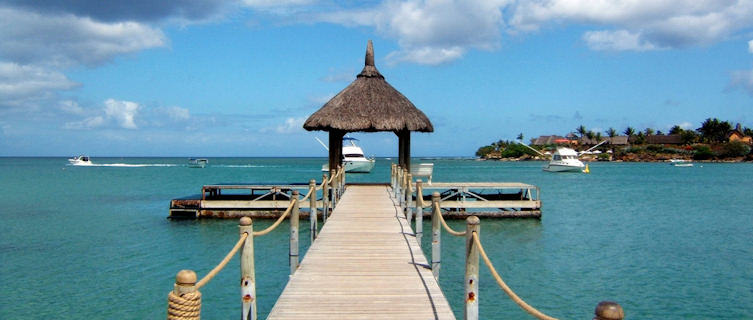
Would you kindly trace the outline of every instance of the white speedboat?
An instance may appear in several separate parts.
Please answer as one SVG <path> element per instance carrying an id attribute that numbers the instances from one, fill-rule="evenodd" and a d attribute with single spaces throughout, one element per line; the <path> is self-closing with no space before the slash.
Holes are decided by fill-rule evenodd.
<path id="1" fill-rule="evenodd" d="M 670 165 L 678 167 L 692 167 L 693 165 L 694 164 L 690 161 L 692 160 L 678 159 L 671 159 L 670 161 Z"/>
<path id="2" fill-rule="evenodd" d="M 552 158 L 548 165 L 543 168 L 543 170 L 553 172 L 582 172 L 586 166 L 578 158 L 578 153 L 574 150 L 570 148 L 562 147 L 558 147 L 552 156 Z"/>
<path id="3" fill-rule="evenodd" d="M 68 159 L 70 165 L 83 166 L 92 165 L 92 163 L 89 157 L 84 155 L 79 155 L 81 156 L 75 156 L 72 158 Z"/>
<path id="4" fill-rule="evenodd" d="M 194 168 L 205 168 L 208 163 L 208 159 L 200 158 L 190 158 L 189 161 L 189 167 Z"/>
<path id="5" fill-rule="evenodd" d="M 375 159 L 365 157 L 362 149 L 356 143 L 357 139 L 349 137 L 343 137 L 342 156 L 342 162 L 345 167 L 345 171 L 349 173 L 369 173 L 373 168 L 375 164 Z M 328 171 L 328 164 L 324 164 L 321 171 Z"/>

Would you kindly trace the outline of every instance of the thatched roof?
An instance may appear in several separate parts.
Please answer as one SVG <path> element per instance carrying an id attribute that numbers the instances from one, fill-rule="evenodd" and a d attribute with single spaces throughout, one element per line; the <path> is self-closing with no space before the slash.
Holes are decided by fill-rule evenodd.
<path id="1" fill-rule="evenodd" d="M 349 132 L 363 131 L 367 132 L 386 131 L 400 131 L 404 130 L 426 132 L 433 132 L 433 126 L 425 114 L 414 106 L 407 98 L 388 83 L 375 67 L 372 41 L 368 42 L 365 62 L 365 66 L 354 82 L 349 85 L 308 118 L 303 126 L 307 131 L 318 130 L 328 131 L 339 130 Z"/>

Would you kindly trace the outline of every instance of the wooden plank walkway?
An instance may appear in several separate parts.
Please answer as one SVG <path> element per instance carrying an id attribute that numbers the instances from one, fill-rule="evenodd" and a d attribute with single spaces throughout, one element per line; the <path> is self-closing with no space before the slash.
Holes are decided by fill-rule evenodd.
<path id="1" fill-rule="evenodd" d="M 400 207 L 393 202 L 386 186 L 348 186 L 347 190 L 323 228 L 318 238 L 310 248 L 273 308 L 267 319 L 455 319 L 449 305 L 432 273 L 408 223 L 400 211 Z"/>

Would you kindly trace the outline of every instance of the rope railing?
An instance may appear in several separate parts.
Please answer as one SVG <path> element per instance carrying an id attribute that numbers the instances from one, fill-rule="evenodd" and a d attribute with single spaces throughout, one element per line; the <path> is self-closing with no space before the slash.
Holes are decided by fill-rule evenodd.
<path id="1" fill-rule="evenodd" d="M 531 306 L 518 296 L 503 280 L 496 270 L 485 251 L 477 233 L 473 231 L 472 238 L 474 243 L 478 248 L 478 250 L 486 265 L 500 287 L 509 297 L 525 311 L 540 320 L 556 320 L 558 319 L 550 316 L 543 313 Z"/>
<path id="2" fill-rule="evenodd" d="M 247 216 L 240 219 L 240 238 L 220 263 L 197 283 L 195 271 L 187 270 L 181 270 L 176 276 L 174 288 L 168 295 L 168 302 L 167 319 L 182 320 L 200 320 L 201 296 L 199 289 L 209 283 L 227 264 L 240 250 L 241 269 L 242 319 L 249 319 L 256 320 L 257 313 L 256 304 L 256 292 L 254 260 L 253 238 L 267 235 L 278 227 L 286 218 L 290 218 L 290 272 L 291 276 L 297 270 L 299 261 L 298 247 L 299 203 L 306 200 L 310 201 L 311 237 L 312 244 L 316 236 L 317 225 L 316 223 L 317 211 L 316 190 L 322 190 L 322 212 L 323 222 L 326 222 L 326 217 L 330 208 L 334 209 L 336 203 L 344 189 L 344 177 L 345 171 L 343 167 L 333 170 L 329 179 L 325 173 L 321 184 L 317 185 L 315 180 L 309 180 L 309 190 L 303 198 L 299 199 L 300 194 L 298 190 L 293 190 L 290 203 L 286 209 L 273 224 L 261 231 L 253 231 L 253 220 Z M 331 203 L 329 198 L 331 190 Z"/>
<path id="3" fill-rule="evenodd" d="M 454 236 L 462 237 L 466 235 L 466 232 L 464 231 L 461 232 L 453 230 L 447 223 L 446 221 L 441 214 L 441 212 L 440 204 L 438 201 L 434 202 L 433 203 L 433 210 L 439 211 L 440 212 L 437 216 L 443 228 L 450 234 Z"/>
<path id="4" fill-rule="evenodd" d="M 213 279 L 226 265 L 231 259 L 238 251 L 248 237 L 248 233 L 243 233 L 240 238 L 234 246 L 223 259 L 219 264 L 200 280 L 196 284 L 196 288 L 199 289 Z"/>
<path id="5" fill-rule="evenodd" d="M 463 233 L 451 229 L 444 219 L 441 213 L 440 194 L 436 191 L 432 195 L 432 272 L 438 280 L 441 263 L 441 230 L 443 229 L 453 236 L 462 236 L 466 237 L 465 297 L 464 319 L 478 320 L 478 297 L 479 257 L 480 255 L 500 288 L 520 307 L 535 318 L 543 320 L 554 320 L 558 319 L 547 315 L 528 304 L 513 291 L 504 281 L 494 266 L 483 247 L 480 237 L 480 219 L 475 216 L 471 216 L 466 219 L 466 229 Z M 615 302 L 609 301 L 602 301 L 597 306 L 594 312 L 595 316 L 592 320 L 620 320 L 624 318 L 623 308 Z M 417 199 L 423 199 L 422 194 L 417 194 Z"/>
<path id="6" fill-rule="evenodd" d="M 285 212 L 270 226 L 265 229 L 261 231 L 256 231 L 252 234 L 256 237 L 258 237 L 263 236 L 268 234 L 279 226 L 284 219 L 289 215 L 292 210 L 294 206 L 294 201 L 291 201 Z"/>

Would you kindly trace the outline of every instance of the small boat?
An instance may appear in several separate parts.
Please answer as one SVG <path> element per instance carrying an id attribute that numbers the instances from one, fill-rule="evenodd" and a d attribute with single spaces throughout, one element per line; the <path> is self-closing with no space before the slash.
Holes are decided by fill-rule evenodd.
<path id="1" fill-rule="evenodd" d="M 375 158 L 365 158 L 362 148 L 356 144 L 357 139 L 349 137 L 343 137 L 342 156 L 342 162 L 345 167 L 345 171 L 349 173 L 369 173 L 375 165 Z M 322 171 L 329 171 L 328 165 L 325 163 L 322 167 Z M 324 145 L 320 140 L 319 142 Z"/>
<path id="2" fill-rule="evenodd" d="M 188 166 L 192 168 L 205 168 L 208 163 L 208 159 L 200 158 L 190 158 L 189 160 L 189 164 Z"/>
<path id="3" fill-rule="evenodd" d="M 89 157 L 84 155 L 79 155 L 81 156 L 75 156 L 72 158 L 68 159 L 68 161 L 70 165 L 81 166 L 85 166 L 92 165 L 92 163 Z"/>
<path id="4" fill-rule="evenodd" d="M 578 153 L 574 150 L 570 148 L 562 147 L 558 147 L 552 156 L 552 158 L 548 165 L 543 168 L 544 171 L 555 172 L 582 172 L 586 166 L 578 158 Z"/>
<path id="5" fill-rule="evenodd" d="M 690 161 L 692 160 L 678 159 L 673 159 L 669 160 L 670 164 L 670 165 L 677 167 L 692 167 L 693 165 L 694 164 Z"/>

